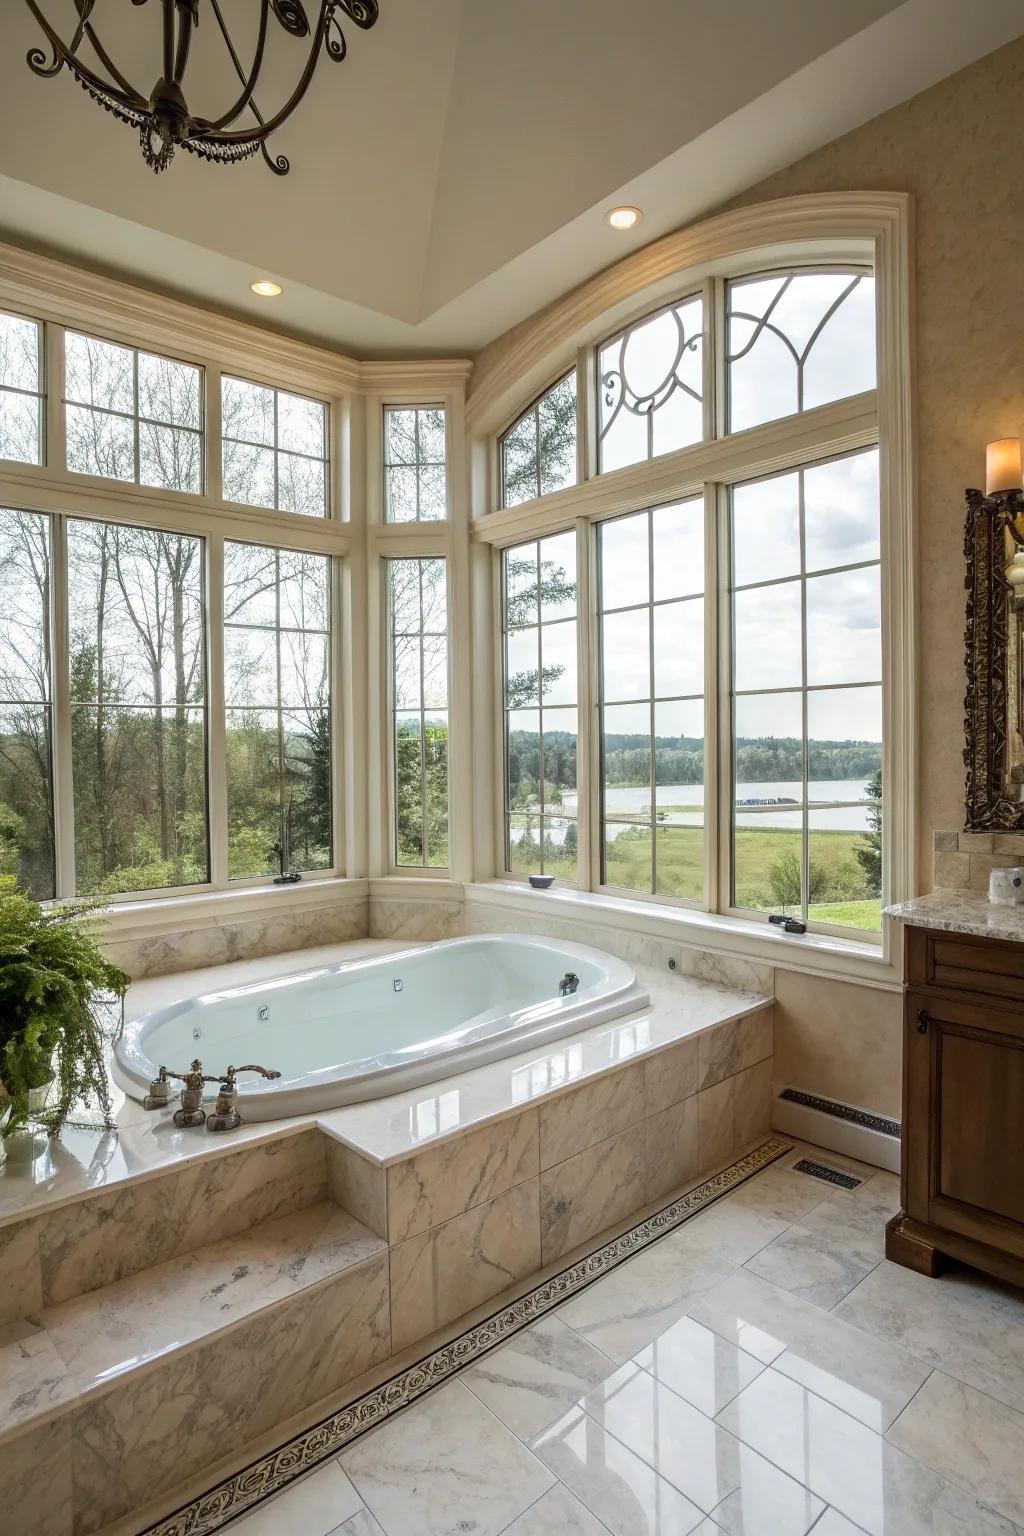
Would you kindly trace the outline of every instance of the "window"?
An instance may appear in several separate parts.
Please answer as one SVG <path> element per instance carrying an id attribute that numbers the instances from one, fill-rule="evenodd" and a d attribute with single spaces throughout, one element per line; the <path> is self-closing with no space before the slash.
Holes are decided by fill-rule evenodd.
<path id="1" fill-rule="evenodd" d="M 734 488 L 731 494 L 733 625 L 733 904 L 738 908 L 790 912 L 826 925 L 874 930 L 880 928 L 882 712 L 878 452 L 871 450 Z"/>
<path id="2" fill-rule="evenodd" d="M 606 471 L 632 464 L 699 442 L 703 436 L 703 302 L 699 294 L 649 315 L 602 343 L 597 354 L 599 471 Z"/>
<path id="3" fill-rule="evenodd" d="M 554 872 L 570 880 L 576 880 L 578 792 L 577 773 L 577 597 L 575 532 L 569 532 L 506 550 L 503 555 L 505 762 L 507 868 L 523 873 Z"/>
<path id="4" fill-rule="evenodd" d="M 42 327 L 37 321 L 0 312 L 0 459 L 40 465 L 43 459 Z"/>
<path id="5" fill-rule="evenodd" d="M 222 493 L 225 501 L 319 517 L 328 515 L 328 493 L 327 406 L 322 402 L 227 376 L 222 379 Z"/>
<path id="6" fill-rule="evenodd" d="M 65 403 L 67 467 L 70 471 L 189 493 L 200 493 L 203 482 L 203 372 L 202 368 L 70 331 L 65 333 Z"/>
<path id="7" fill-rule="evenodd" d="M 442 558 L 400 558 L 387 561 L 389 597 L 395 862 L 397 866 L 444 867 L 448 865 L 448 671 L 446 561 Z"/>
<path id="8" fill-rule="evenodd" d="M 52 755 L 50 620 L 51 556 L 49 519 L 34 513 L 0 508 L 0 876 L 13 876 L 35 899 L 50 899 L 55 893 Z"/>
<path id="9" fill-rule="evenodd" d="M 397 523 L 445 520 L 447 515 L 446 490 L 445 414 L 443 407 L 417 408 L 385 407 L 384 414 L 385 453 L 385 521 Z"/>
<path id="10" fill-rule="evenodd" d="M 499 441 L 501 470 L 502 506 L 510 507 L 575 484 L 577 480 L 577 404 L 576 375 L 574 370 L 561 379 L 527 409 Z"/>
<path id="11" fill-rule="evenodd" d="M 224 552 L 224 648 L 228 805 L 228 865 L 230 878 L 251 877 L 287 869 L 310 871 L 332 867 L 330 666 L 331 592 L 329 557 L 228 541 Z"/>
<path id="12" fill-rule="evenodd" d="M 209 879 L 206 784 L 206 703 L 202 541 L 196 538 L 115 524 L 71 519 L 67 524 L 71 760 L 74 797 L 76 892 L 85 896 L 202 883 Z"/>
<path id="13" fill-rule="evenodd" d="M 798 271 L 764 274 L 726 284 L 728 322 L 727 351 L 729 413 L 728 430 L 736 431 L 875 388 L 875 360 L 874 279 L 864 270 L 832 268 L 824 271 Z"/>
<path id="14" fill-rule="evenodd" d="M 703 894 L 704 844 L 704 521 L 702 500 L 694 499 L 603 522 L 599 529 L 602 884 L 699 901 Z"/>

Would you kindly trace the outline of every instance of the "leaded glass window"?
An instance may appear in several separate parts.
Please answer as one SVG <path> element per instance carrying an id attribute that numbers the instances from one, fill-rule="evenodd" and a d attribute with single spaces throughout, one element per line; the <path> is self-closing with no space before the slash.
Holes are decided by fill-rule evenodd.
<path id="1" fill-rule="evenodd" d="M 500 439 L 502 507 L 511 507 L 575 484 L 577 480 L 577 402 L 576 373 L 572 371 L 555 384 L 526 410 Z"/>
<path id="2" fill-rule="evenodd" d="M 632 324 L 602 343 L 598 351 L 598 451 L 600 472 L 634 464 L 699 442 L 703 435 L 703 301 L 699 294 L 664 308 Z"/>
<path id="3" fill-rule="evenodd" d="M 759 275 L 727 283 L 727 315 L 728 431 L 737 431 L 875 388 L 875 345 L 874 278 L 865 270 L 832 268 L 820 271 L 791 271 Z"/>
<path id="4" fill-rule="evenodd" d="M 577 740 L 577 593 L 575 532 L 568 532 L 505 550 L 502 558 L 503 593 L 506 826 L 506 868 L 523 873 L 552 872 L 574 881 L 577 873 L 578 821 Z"/>

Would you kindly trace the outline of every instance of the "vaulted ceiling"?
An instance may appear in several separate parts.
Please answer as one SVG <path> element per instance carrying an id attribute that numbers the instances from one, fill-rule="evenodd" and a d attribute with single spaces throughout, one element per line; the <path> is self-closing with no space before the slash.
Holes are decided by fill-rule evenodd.
<path id="1" fill-rule="evenodd" d="M 380 0 L 380 20 L 369 33 L 346 27 L 350 55 L 340 66 L 323 60 L 308 98 L 272 143 L 292 161 L 290 175 L 276 178 L 258 158 L 237 166 L 215 166 L 181 153 L 159 177 L 142 163 L 136 134 L 92 103 L 67 74 L 40 81 L 24 62 L 41 33 L 22 0 L 6 0 L 0 64 L 0 237 L 36 246 L 365 355 L 474 350 L 563 291 L 647 240 L 712 208 L 747 185 L 1024 32 L 1020 0 L 769 0 Z M 160 17 L 156 1 L 95 0 L 96 29 L 127 74 L 141 83 L 158 74 Z M 206 1 L 199 0 L 200 23 L 186 81 L 191 107 L 209 115 L 230 96 L 232 78 Z M 259 104 L 268 114 L 288 92 L 305 45 L 276 35 Z M 647 217 L 625 237 L 606 228 L 602 214 L 616 202 L 637 203 Z M 244 41 L 255 10 L 250 0 L 220 0 Z M 249 280 L 272 275 L 286 287 L 272 304 L 249 296 Z M 48 17 L 69 34 L 74 0 L 40 0 Z"/>

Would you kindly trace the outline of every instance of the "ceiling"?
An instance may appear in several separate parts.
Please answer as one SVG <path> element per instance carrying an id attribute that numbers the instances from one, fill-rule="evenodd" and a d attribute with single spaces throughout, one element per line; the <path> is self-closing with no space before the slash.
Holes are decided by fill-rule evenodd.
<path id="1" fill-rule="evenodd" d="M 238 166 L 209 165 L 183 153 L 158 177 L 143 165 L 136 134 L 94 104 L 67 74 L 39 80 L 24 61 L 41 34 L 27 7 L 7 1 L 0 67 L 0 235 L 365 356 L 471 352 L 627 251 L 705 212 L 775 170 L 1024 32 L 1020 0 L 842 0 L 632 0 L 380 0 L 380 20 L 369 33 L 346 26 L 349 56 L 340 66 L 323 60 L 307 98 L 272 143 L 292 161 L 289 176 L 276 178 L 258 157 Z M 93 13 L 100 36 L 128 75 L 140 84 L 158 73 L 160 6 L 98 0 Z M 231 89 L 205 0 L 200 0 L 200 23 L 185 84 L 192 109 L 210 116 Z M 276 35 L 258 102 L 270 114 L 290 89 L 304 45 Z M 609 231 L 602 214 L 617 202 L 638 203 L 647 217 L 630 235 Z M 220 0 L 243 43 L 252 20 L 252 0 Z M 251 298 L 247 285 L 256 275 L 277 277 L 286 293 L 272 303 Z M 75 0 L 39 0 L 52 22 L 70 33 Z"/>

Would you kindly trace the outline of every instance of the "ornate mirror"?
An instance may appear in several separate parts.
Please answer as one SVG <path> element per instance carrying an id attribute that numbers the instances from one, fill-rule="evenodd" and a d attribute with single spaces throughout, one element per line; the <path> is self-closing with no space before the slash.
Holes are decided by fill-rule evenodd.
<path id="1" fill-rule="evenodd" d="M 1024 494 L 1018 491 L 987 497 L 977 490 L 968 490 L 966 498 L 965 544 L 967 601 L 966 606 L 965 659 L 967 678 L 964 761 L 966 766 L 965 829 L 974 831 L 1024 830 Z"/>

